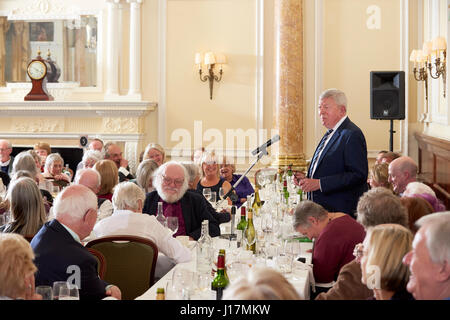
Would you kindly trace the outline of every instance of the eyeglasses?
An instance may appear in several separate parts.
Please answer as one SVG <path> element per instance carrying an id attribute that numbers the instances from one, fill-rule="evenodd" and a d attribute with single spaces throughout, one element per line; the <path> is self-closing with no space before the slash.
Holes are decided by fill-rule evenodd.
<path id="1" fill-rule="evenodd" d="M 3 152 L 11 149 L 12 148 L 0 148 L 0 152 Z"/>
<path id="2" fill-rule="evenodd" d="M 167 177 L 163 175 L 162 177 L 163 179 L 163 183 L 167 185 L 171 185 L 173 183 L 178 187 L 182 186 L 184 182 L 184 179 L 172 179 Z"/>

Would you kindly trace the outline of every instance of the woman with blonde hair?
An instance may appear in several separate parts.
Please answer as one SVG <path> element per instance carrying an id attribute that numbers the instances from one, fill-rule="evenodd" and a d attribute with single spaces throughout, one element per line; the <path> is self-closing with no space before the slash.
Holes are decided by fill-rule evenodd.
<path id="1" fill-rule="evenodd" d="M 362 246 L 362 256 L 361 261 L 362 281 L 369 289 L 373 290 L 375 299 L 378 300 L 413 300 L 412 296 L 406 289 L 410 274 L 408 267 L 402 263 L 403 257 L 411 250 L 413 236 L 410 230 L 398 224 L 380 224 L 368 230 Z"/>
<path id="2" fill-rule="evenodd" d="M 114 193 L 114 188 L 119 182 L 118 169 L 115 163 L 111 160 L 104 159 L 99 161 L 95 163 L 94 168 L 101 176 L 101 182 L 100 189 L 98 193 L 98 198 L 104 198 L 112 201 L 113 191 Z"/>
<path id="3" fill-rule="evenodd" d="M 20 235 L 16 234 L 0 233 L 0 300 L 20 299 L 31 300 L 41 299 L 42 297 L 34 293 L 35 289 L 35 284 L 34 273 L 38 270 L 33 262 L 34 258 L 34 254 L 29 242 Z"/>
<path id="4" fill-rule="evenodd" d="M 371 188 L 380 187 L 384 187 L 390 190 L 392 190 L 392 186 L 388 179 L 389 176 L 388 171 L 389 164 L 387 163 L 376 163 L 370 169 L 368 182 Z"/>
<path id="5" fill-rule="evenodd" d="M 163 148 L 163 147 L 156 143 L 151 143 L 149 144 L 148 144 L 144 152 L 143 159 L 144 160 L 150 159 L 155 161 L 158 165 L 159 166 L 163 163 L 165 162 L 165 152 Z"/>
<path id="6" fill-rule="evenodd" d="M 47 220 L 47 216 L 42 195 L 36 183 L 33 179 L 26 177 L 22 177 L 12 181 L 9 186 L 7 196 L 10 206 L 10 211 L 11 221 L 3 226 L 0 231 L 7 233 L 17 233 L 26 236 L 31 237 L 35 235 Z"/>
<path id="7" fill-rule="evenodd" d="M 136 172 L 136 182 L 143 190 L 146 193 L 150 192 L 154 190 L 152 183 L 153 178 L 153 174 L 156 170 L 158 168 L 158 164 L 153 160 L 149 159 L 145 160 L 143 160 L 139 165 Z"/>
<path id="8" fill-rule="evenodd" d="M 197 192 L 198 190 L 201 194 L 205 188 L 211 189 L 211 193 L 216 193 L 216 200 L 220 200 L 219 197 L 219 192 L 220 188 L 223 188 L 225 195 L 231 188 L 231 184 L 224 179 L 220 177 L 219 168 L 217 158 L 213 152 L 205 152 L 202 157 L 201 164 L 201 171 L 202 177 L 197 186 Z"/>
<path id="9" fill-rule="evenodd" d="M 279 272 L 271 268 L 263 268 L 253 267 L 246 276 L 235 280 L 224 292 L 223 300 L 300 300 L 300 297 L 296 290 L 288 280 Z"/>

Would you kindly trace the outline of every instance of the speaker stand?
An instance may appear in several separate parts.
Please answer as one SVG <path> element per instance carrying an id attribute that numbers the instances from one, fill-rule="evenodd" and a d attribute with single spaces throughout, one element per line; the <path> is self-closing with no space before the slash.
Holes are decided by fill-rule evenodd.
<path id="1" fill-rule="evenodd" d="M 390 152 L 393 152 L 393 136 L 396 131 L 393 130 L 393 124 L 394 122 L 391 118 L 390 123 L 390 131 L 389 129 L 390 134 L 389 149 Z"/>

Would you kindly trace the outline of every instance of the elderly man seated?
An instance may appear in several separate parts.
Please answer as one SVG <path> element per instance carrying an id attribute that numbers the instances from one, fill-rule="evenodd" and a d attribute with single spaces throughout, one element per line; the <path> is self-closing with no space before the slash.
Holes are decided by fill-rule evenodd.
<path id="1" fill-rule="evenodd" d="M 54 210 L 56 218 L 46 223 L 34 237 L 31 244 L 36 257 L 35 262 L 38 269 L 36 276 L 36 285 L 51 285 L 56 281 L 74 281 L 80 289 L 80 299 L 97 300 L 110 296 L 121 300 L 121 292 L 119 288 L 100 279 L 97 270 L 97 260 L 81 243 L 91 232 L 97 220 L 97 198 L 93 192 L 83 185 L 73 185 L 67 187 L 59 193 L 54 202 Z"/>
<path id="2" fill-rule="evenodd" d="M 405 190 L 407 185 L 411 182 L 415 182 L 418 170 L 417 165 L 413 159 L 407 156 L 402 156 L 392 161 L 389 165 L 388 171 L 389 175 L 388 181 L 392 184 L 394 192 L 398 195 L 402 196 L 402 195 Z"/>
<path id="3" fill-rule="evenodd" d="M 159 223 L 155 216 L 142 214 L 142 209 L 145 198 L 145 194 L 141 188 L 132 182 L 122 182 L 116 186 L 112 199 L 113 203 L 114 211 L 113 215 L 98 222 L 95 226 L 93 232 L 96 237 L 102 237 L 114 235 L 132 235 L 147 238 L 154 242 L 158 248 L 159 254 L 155 271 L 155 277 L 160 278 L 172 268 L 177 263 L 187 262 L 191 260 L 191 254 L 187 247 L 183 246 L 180 241 L 174 238 L 171 230 Z"/>
<path id="4" fill-rule="evenodd" d="M 407 290 L 413 295 L 416 300 L 450 300 L 450 211 L 428 214 L 415 222 L 419 229 L 414 238 L 411 252 L 407 253 L 403 259 L 403 263 L 409 266 L 410 276 L 407 286 Z"/>
<path id="5" fill-rule="evenodd" d="M 209 234 L 213 237 L 220 235 L 219 223 L 211 214 L 204 200 L 202 195 L 191 192 L 187 192 L 188 188 L 188 179 L 186 169 L 180 164 L 174 161 L 170 161 L 161 165 L 155 173 L 153 184 L 157 190 L 147 194 L 144 204 L 143 212 L 152 215 L 157 215 L 157 210 L 158 202 L 162 202 L 163 206 L 164 216 L 177 216 L 179 221 L 179 229 L 175 235 L 187 235 L 197 241 L 201 234 L 201 225 L 203 220 L 209 220 Z"/>

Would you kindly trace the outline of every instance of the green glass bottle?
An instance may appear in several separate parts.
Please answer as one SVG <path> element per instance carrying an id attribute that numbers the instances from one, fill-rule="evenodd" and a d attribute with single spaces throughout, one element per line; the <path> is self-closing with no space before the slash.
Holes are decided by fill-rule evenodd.
<path id="1" fill-rule="evenodd" d="M 289 202 L 289 196 L 290 196 L 287 186 L 287 182 L 288 181 L 284 180 L 283 185 L 283 194 L 287 205 Z"/>
<path id="2" fill-rule="evenodd" d="M 251 207 L 248 208 L 247 217 L 247 225 L 244 234 L 244 242 L 246 245 L 246 250 L 249 250 L 256 254 L 256 231 L 253 222 L 253 212 Z"/>
<path id="3" fill-rule="evenodd" d="M 220 249 L 219 251 L 219 255 L 223 255 L 224 257 L 224 261 L 226 261 L 226 258 L 225 249 Z M 227 277 L 228 283 L 229 281 L 229 277 L 228 277 L 226 264 L 225 264 L 224 268 L 224 272 L 226 279 Z"/>
<path id="4" fill-rule="evenodd" d="M 243 240 L 243 235 L 247 224 L 246 217 L 246 208 L 245 206 L 241 206 L 241 219 L 236 228 L 237 230 L 237 246 L 240 247 L 242 246 Z"/>
<path id="5" fill-rule="evenodd" d="M 219 254 L 218 257 L 217 267 L 217 271 L 216 275 L 211 284 L 211 289 L 215 291 L 216 291 L 216 300 L 221 300 L 223 295 L 223 290 L 228 286 L 229 282 L 229 281 L 225 275 L 225 256 Z"/>

